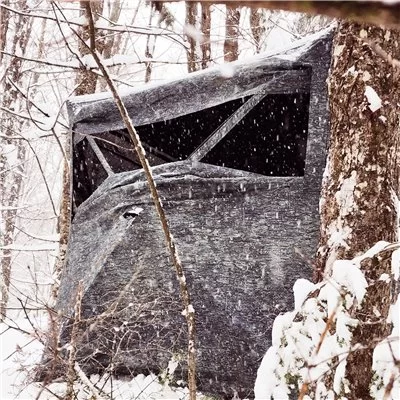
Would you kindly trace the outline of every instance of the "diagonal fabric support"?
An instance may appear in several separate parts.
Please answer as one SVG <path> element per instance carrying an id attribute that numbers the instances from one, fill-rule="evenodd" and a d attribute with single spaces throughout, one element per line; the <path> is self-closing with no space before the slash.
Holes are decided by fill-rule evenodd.
<path id="1" fill-rule="evenodd" d="M 92 148 L 97 157 L 104 169 L 106 171 L 108 176 L 114 175 L 114 173 L 97 144 L 93 138 L 87 135 L 87 139 L 89 144 Z"/>
<path id="2" fill-rule="evenodd" d="M 265 85 L 260 91 L 259 93 L 255 94 L 248 100 L 227 119 L 223 123 L 188 157 L 188 160 L 195 161 L 200 161 L 211 150 L 234 128 L 256 105 L 260 103 L 267 94 L 267 90 L 268 85 Z"/>

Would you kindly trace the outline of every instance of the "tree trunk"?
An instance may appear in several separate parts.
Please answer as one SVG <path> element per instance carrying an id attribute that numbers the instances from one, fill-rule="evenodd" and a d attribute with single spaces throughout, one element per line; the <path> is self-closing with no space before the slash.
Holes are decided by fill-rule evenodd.
<path id="1" fill-rule="evenodd" d="M 151 35 L 147 35 L 146 43 L 145 56 L 148 60 L 150 60 L 153 58 L 157 36 Z M 146 83 L 150 82 L 151 78 L 153 63 L 149 61 L 147 61 L 145 65 L 146 65 L 144 82 Z M 151 26 L 154 15 L 154 10 L 152 9 L 150 13 L 149 20 L 149 26 Z"/>
<path id="2" fill-rule="evenodd" d="M 98 75 L 89 70 L 83 69 L 78 72 L 76 81 L 79 86 L 77 88 L 74 95 L 79 95 L 90 94 L 95 93 L 98 79 Z M 80 37 L 78 45 L 80 56 L 90 56 L 90 49 L 83 43 L 81 39 L 84 39 L 85 43 L 89 43 L 90 36 L 88 24 L 80 29 Z M 103 0 L 98 1 L 92 1 L 93 17 L 95 22 L 98 20 L 99 16 L 102 12 L 103 8 Z M 96 48 L 99 53 L 102 54 L 104 47 L 104 40 L 96 35 Z M 84 0 L 80 2 L 83 15 L 85 12 L 85 2 Z"/>
<path id="3" fill-rule="evenodd" d="M 1 212 L 0 223 L 0 248 L 4 247 L 1 251 L 0 257 L 1 263 L 0 304 L 0 320 L 5 317 L 9 296 L 9 289 L 11 281 L 12 251 L 7 247 L 13 244 L 16 219 L 18 214 L 19 196 L 22 185 L 22 178 L 24 174 L 24 166 L 26 150 L 25 143 L 18 136 L 23 124 L 22 120 L 4 112 L 1 117 L 2 136 L 6 137 L 0 143 L 0 206 Z M 16 88 L 20 84 L 22 77 L 22 60 L 12 56 L 5 68 L 4 78 L 2 82 L 0 100 L 3 108 L 18 113 L 20 106 L 20 94 Z M 15 54 L 19 52 L 24 53 L 27 47 L 33 22 L 27 16 L 6 13 L 7 20 L 2 21 L 9 28 L 14 22 L 16 30 L 7 29 L 2 31 L 2 47 L 6 48 L 7 42 L 11 42 L 10 54 Z M 18 4 L 21 10 L 26 9 L 26 0 L 21 0 Z M 5 64 L 6 58 L 3 58 L 1 63 Z"/>
<path id="4" fill-rule="evenodd" d="M 210 39 L 211 23 L 211 13 L 209 4 L 201 4 L 202 13 L 201 18 L 201 29 L 203 36 L 203 41 L 201 45 L 201 51 L 202 55 L 201 64 L 202 69 L 206 69 L 210 66 L 211 58 L 211 43 Z"/>
<path id="5" fill-rule="evenodd" d="M 264 15 L 262 9 L 250 9 L 250 25 L 256 51 L 257 54 L 260 53 L 261 48 L 261 44 L 265 34 L 266 28 L 266 23 Z"/>
<path id="6" fill-rule="evenodd" d="M 195 35 L 193 34 L 196 27 L 198 12 L 197 8 L 198 6 L 197 2 L 188 1 L 186 4 L 186 23 L 189 33 L 187 37 L 189 44 L 189 49 L 187 54 L 188 64 L 188 73 L 193 72 L 199 69 L 197 52 L 196 49 L 197 44 Z"/>
<path id="7" fill-rule="evenodd" d="M 225 62 L 231 62 L 237 60 L 239 55 L 239 45 L 238 41 L 239 35 L 240 9 L 239 7 L 233 8 L 230 6 L 226 6 L 226 30 L 224 46 L 224 58 Z"/>
<path id="8" fill-rule="evenodd" d="M 342 22 L 339 28 L 334 43 L 330 82 L 331 139 L 326 175 L 324 179 L 321 203 L 321 236 L 317 259 L 318 270 L 328 275 L 336 259 L 351 259 L 363 253 L 380 240 L 393 242 L 398 240 L 398 211 L 399 171 L 398 163 L 400 132 L 398 120 L 399 116 L 400 92 L 399 70 L 383 56 L 376 54 L 373 48 L 379 45 L 385 53 L 395 58 L 400 58 L 400 32 L 346 22 Z M 366 297 L 360 308 L 354 312 L 354 317 L 361 321 L 354 331 L 352 344 L 361 343 L 366 349 L 352 351 L 347 360 L 346 375 L 350 392 L 346 396 L 350 399 L 370 399 L 369 388 L 372 376 L 372 354 L 377 342 L 387 336 L 390 328 L 386 321 L 391 300 L 391 284 L 378 279 L 384 273 L 391 275 L 390 257 L 386 254 L 363 261 L 361 266 L 369 284 Z M 383 103 L 379 109 L 379 99 L 373 100 L 369 94 L 373 88 Z"/>
<path id="9" fill-rule="evenodd" d="M 103 56 L 104 59 L 109 59 L 114 54 L 119 54 L 119 48 L 121 35 L 107 35 L 104 41 Z M 122 9 L 121 0 L 114 0 L 110 5 L 108 20 L 113 23 L 118 23 Z M 107 91 L 107 84 L 103 79 L 100 86 L 102 91 Z"/>
<path id="10" fill-rule="evenodd" d="M 237 7 L 247 7 L 255 9 L 260 8 L 264 8 L 272 10 L 280 10 L 317 15 L 325 15 L 334 18 L 344 19 L 349 18 L 360 23 L 374 24 L 399 29 L 400 25 L 400 15 L 397 2 L 381 1 L 337 1 L 339 0 L 325 1 L 316 0 L 312 1 L 279 1 L 257 0 L 218 0 L 214 1 L 206 0 L 196 0 L 210 4 L 224 4 Z M 180 0 L 168 0 L 176 2 Z"/>

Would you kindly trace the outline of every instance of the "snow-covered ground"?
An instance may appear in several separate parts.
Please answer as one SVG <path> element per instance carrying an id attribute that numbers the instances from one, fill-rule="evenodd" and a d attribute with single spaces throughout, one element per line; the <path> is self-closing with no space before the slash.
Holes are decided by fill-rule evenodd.
<path id="1" fill-rule="evenodd" d="M 67 387 L 65 382 L 52 383 L 45 388 L 39 383 L 32 382 L 35 366 L 40 362 L 43 346 L 37 336 L 28 320 L 22 318 L 12 323 L 13 328 L 9 328 L 6 324 L 0 324 L 0 330 L 1 388 L 0 392 L 2 400 L 29 400 L 33 399 L 52 400 L 63 398 Z M 141 374 L 129 381 L 121 381 L 105 376 L 101 377 L 96 375 L 90 377 L 91 386 L 85 381 L 86 377 L 77 380 L 74 386 L 77 400 L 89 400 L 94 393 L 98 400 L 111 398 L 118 400 L 134 399 L 139 400 L 156 400 L 160 399 L 183 400 L 188 398 L 188 388 L 170 387 L 168 383 L 167 374 L 163 380 L 156 376 L 151 374 L 146 376 Z M 39 326 L 34 323 L 35 329 Z M 32 332 L 27 334 L 21 331 Z M 170 368 L 174 367 L 173 362 Z M 199 399 L 203 398 L 200 394 Z"/>

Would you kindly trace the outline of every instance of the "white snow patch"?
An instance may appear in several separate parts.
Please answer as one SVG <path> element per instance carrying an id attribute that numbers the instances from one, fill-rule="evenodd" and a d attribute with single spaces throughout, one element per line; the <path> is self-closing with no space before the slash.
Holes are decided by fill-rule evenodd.
<path id="1" fill-rule="evenodd" d="M 192 305 L 190 303 L 187 308 L 188 309 L 184 309 L 181 313 L 182 315 L 186 317 L 188 313 L 194 313 L 195 311 Z"/>
<path id="2" fill-rule="evenodd" d="M 350 214 L 354 207 L 354 192 L 357 182 L 357 173 L 354 169 L 351 173 L 350 177 L 344 179 L 341 186 L 339 191 L 335 194 L 335 198 L 338 204 L 340 210 L 340 214 L 344 216 Z"/>
<path id="3" fill-rule="evenodd" d="M 340 285 L 345 287 L 351 291 L 355 296 L 360 305 L 365 295 L 368 284 L 363 273 L 358 266 L 354 264 L 354 261 L 341 260 L 337 260 L 333 265 L 332 274 L 332 278 Z"/>
<path id="4" fill-rule="evenodd" d="M 396 249 L 392 254 L 391 265 L 391 271 L 393 275 L 394 280 L 398 281 L 400 277 L 400 249 Z"/>
<path id="5" fill-rule="evenodd" d="M 183 30 L 184 34 L 185 34 L 194 40 L 199 43 L 201 43 L 204 41 L 204 37 L 201 31 L 197 29 L 197 28 L 190 24 L 185 24 L 183 28 Z"/>
<path id="6" fill-rule="evenodd" d="M 400 297 L 398 297 L 396 303 L 391 306 L 390 313 L 391 320 L 393 324 L 393 329 L 390 335 L 376 346 L 373 353 L 373 362 L 372 366 L 374 373 L 370 392 L 374 399 L 380 399 L 384 398 L 395 400 L 399 399 L 400 387 L 399 370 L 393 360 L 400 360 L 400 328 L 399 324 L 400 306 Z M 395 378 L 393 384 L 389 397 L 385 397 L 386 393 L 385 392 L 392 378 Z"/>
<path id="7" fill-rule="evenodd" d="M 95 26 L 97 29 L 101 29 L 108 28 L 110 26 L 109 22 L 104 18 L 100 18 L 95 22 Z"/>
<path id="8" fill-rule="evenodd" d="M 236 69 L 234 65 L 230 64 L 222 64 L 220 68 L 220 73 L 223 78 L 232 78 L 235 74 Z"/>
<path id="9" fill-rule="evenodd" d="M 310 292 L 314 290 L 315 288 L 315 284 L 306 279 L 297 279 L 293 287 L 293 291 L 295 300 L 295 308 L 296 310 L 300 308 L 306 299 Z"/>
<path id="10" fill-rule="evenodd" d="M 34 333 L 26 335 L 15 329 L 7 329 L 5 324 L 0 323 L 1 345 L 0 349 L 1 371 L 0 399 L 35 399 L 40 397 L 41 400 L 55 400 L 59 398 L 64 398 L 67 386 L 65 382 L 53 383 L 47 386 L 51 392 L 42 389 L 41 383 L 27 383 L 27 378 L 32 377 L 35 366 L 41 361 L 43 347 L 35 337 Z M 187 387 L 169 387 L 167 378 L 166 383 L 161 382 L 158 376 L 151 374 L 146 376 L 142 374 L 136 376 L 130 381 L 114 379 L 110 380 L 108 374 L 102 376 L 94 375 L 89 377 L 91 384 L 99 389 L 100 395 L 94 395 L 88 385 L 77 381 L 74 386 L 76 396 L 76 400 L 85 400 L 92 398 L 122 400 L 130 399 L 143 400 L 189 400 L 189 391 Z M 25 318 L 15 322 L 15 326 L 28 331 L 33 330 L 30 324 Z M 166 373 L 172 376 L 179 363 L 173 359 L 168 364 Z M 40 322 L 35 319 L 35 323 L 39 323 L 38 328 L 42 333 L 45 329 L 44 323 Z M 198 399 L 206 399 L 202 394 L 198 393 Z"/>
<path id="11" fill-rule="evenodd" d="M 389 274 L 385 273 L 383 273 L 379 278 L 380 281 L 385 281 L 383 282 L 389 283 L 391 282 L 391 278 Z"/>
<path id="12" fill-rule="evenodd" d="M 378 94 L 376 92 L 371 86 L 367 85 L 366 85 L 365 89 L 365 93 L 364 93 L 367 98 L 369 105 L 370 111 L 374 112 L 381 108 L 382 106 L 382 101 Z"/>
<path id="13" fill-rule="evenodd" d="M 132 214 L 139 215 L 142 211 L 143 213 L 143 208 L 141 207 L 137 207 L 135 206 L 128 210 L 128 212 Z"/>
<path id="14" fill-rule="evenodd" d="M 360 256 L 354 258 L 353 261 L 358 264 L 362 261 L 368 258 L 371 258 L 375 256 L 390 245 L 390 243 L 385 241 L 379 241 L 373 246 Z"/>
<path id="15" fill-rule="evenodd" d="M 352 232 L 352 230 L 350 227 L 346 226 L 345 227 L 339 226 L 334 222 L 329 225 L 328 230 L 328 246 L 331 247 L 337 247 L 342 246 L 347 249 L 349 249 L 349 247 L 346 241 Z"/>

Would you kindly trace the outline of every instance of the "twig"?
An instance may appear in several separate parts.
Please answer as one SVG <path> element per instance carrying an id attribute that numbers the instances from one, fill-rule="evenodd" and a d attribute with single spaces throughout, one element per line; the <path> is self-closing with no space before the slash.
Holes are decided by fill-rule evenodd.
<path id="1" fill-rule="evenodd" d="M 93 57 L 102 73 L 105 80 L 111 91 L 122 118 L 133 142 L 145 174 L 155 206 L 157 212 L 162 226 L 166 241 L 179 283 L 182 300 L 185 308 L 185 314 L 188 332 L 188 353 L 187 357 L 188 369 L 188 383 L 190 400 L 196 400 L 196 362 L 195 339 L 195 320 L 194 311 L 191 300 L 182 263 L 178 255 L 176 245 L 170 230 L 169 224 L 157 190 L 150 166 L 146 157 L 145 152 L 140 139 L 135 129 L 124 104 L 107 69 L 102 62 L 95 48 L 95 30 L 90 1 L 85 4 L 87 16 L 89 22 L 90 40 L 90 49 Z"/>
<path id="2" fill-rule="evenodd" d="M 76 356 L 77 349 L 76 344 L 78 336 L 80 322 L 81 316 L 81 308 L 83 292 L 83 285 L 82 281 L 79 281 L 76 296 L 74 311 L 74 318 L 69 346 L 68 368 L 67 375 L 67 389 L 65 397 L 66 400 L 73 400 L 74 383 L 76 376 L 75 372 Z"/>
<path id="3" fill-rule="evenodd" d="M 324 330 L 321 335 L 318 343 L 314 353 L 312 357 L 313 358 L 318 355 L 322 345 L 330 328 L 331 328 L 333 322 L 336 315 L 337 310 L 340 304 L 340 300 L 339 298 L 335 308 L 330 315 L 326 323 Z M 305 395 L 307 394 L 310 382 L 307 379 L 302 385 L 299 395 L 298 400 L 303 400 Z M 311 370 L 309 369 L 315 366 L 313 365 L 309 365 L 307 370 Z"/>
<path id="4" fill-rule="evenodd" d="M 119 24 L 114 22 L 103 16 L 101 18 L 109 22 L 111 26 L 102 26 L 100 30 L 113 32 L 118 33 L 126 33 L 143 34 L 157 36 L 164 36 L 168 38 L 176 36 L 181 38 L 180 34 L 173 31 L 165 28 L 153 27 L 137 27 L 130 24 Z M 56 22 L 58 18 L 47 15 L 29 12 L 24 12 L 11 7 L 4 4 L 0 4 L 0 7 L 5 9 L 18 15 L 26 16 L 32 18 L 37 18 L 50 20 Z M 70 21 L 64 17 L 64 19 L 58 19 L 60 23 L 65 23 L 69 25 L 73 25 L 77 27 L 82 27 L 85 25 L 78 22 Z M 174 39 L 176 41 L 181 45 L 186 48 L 185 44 Z"/>
<path id="5" fill-rule="evenodd" d="M 94 385 L 82 370 L 77 362 L 75 362 L 74 367 L 76 373 L 81 381 L 89 388 L 92 393 L 92 395 L 91 399 L 96 400 L 100 400 L 104 399 L 100 392 Z"/>
<path id="6" fill-rule="evenodd" d="M 35 338 L 42 344 L 44 344 L 44 340 L 42 339 L 40 334 L 38 330 L 33 323 L 30 318 L 28 313 L 21 299 L 20 298 L 16 298 L 19 302 L 24 313 L 25 317 L 28 321 L 34 332 L 36 336 Z"/>
<path id="7" fill-rule="evenodd" d="M 32 142 L 28 140 L 26 141 L 34 156 L 35 158 L 39 169 L 48 194 L 49 199 L 55 216 L 58 216 L 50 188 L 49 187 L 46 177 L 39 158 L 34 148 L 31 143 Z"/>

